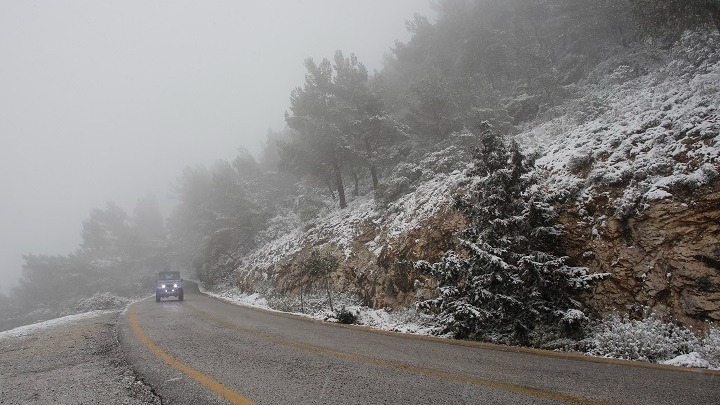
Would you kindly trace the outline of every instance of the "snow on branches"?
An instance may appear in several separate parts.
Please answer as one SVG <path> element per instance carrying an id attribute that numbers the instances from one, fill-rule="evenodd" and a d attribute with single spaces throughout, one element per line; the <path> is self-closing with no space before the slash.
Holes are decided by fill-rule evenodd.
<path id="1" fill-rule="evenodd" d="M 587 319 L 579 308 L 580 304 L 573 297 L 578 291 L 588 288 L 598 276 L 588 274 L 585 268 L 571 267 L 566 264 L 566 258 L 557 253 L 559 239 L 564 233 L 562 226 L 557 222 L 555 209 L 535 191 L 539 180 L 534 169 L 534 157 L 524 155 L 516 143 L 509 143 L 486 126 L 481 126 L 480 145 L 476 150 L 470 175 L 476 177 L 467 193 L 457 198 L 456 205 L 469 219 L 471 226 L 458 234 L 458 251 L 448 251 L 438 264 L 419 261 L 414 263 L 415 268 L 435 277 L 439 284 L 437 297 L 419 303 L 420 308 L 437 314 L 437 332 L 461 337 L 529 345 L 536 344 L 547 338 L 580 334 Z"/>

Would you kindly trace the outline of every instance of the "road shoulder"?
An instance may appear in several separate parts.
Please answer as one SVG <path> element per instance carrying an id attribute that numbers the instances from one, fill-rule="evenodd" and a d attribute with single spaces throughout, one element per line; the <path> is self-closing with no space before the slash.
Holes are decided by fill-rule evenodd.
<path id="1" fill-rule="evenodd" d="M 138 379 L 126 361 L 119 347 L 117 336 L 117 324 L 120 311 L 98 311 L 84 315 L 63 318 L 36 325 L 27 326 L 0 333 L 0 386 L 0 404 L 22 403 L 107 404 L 160 404 L 160 400 L 147 385 Z"/>

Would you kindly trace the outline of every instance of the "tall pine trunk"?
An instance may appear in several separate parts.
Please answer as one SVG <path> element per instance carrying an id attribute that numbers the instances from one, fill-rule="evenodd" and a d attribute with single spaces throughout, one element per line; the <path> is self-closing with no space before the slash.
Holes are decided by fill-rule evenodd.
<path id="1" fill-rule="evenodd" d="M 340 168 L 339 164 L 335 163 L 334 166 L 335 176 L 335 180 L 336 188 L 338 192 L 339 201 L 341 209 L 348 207 L 347 206 L 344 189 L 342 178 L 341 168 Z"/>
<path id="2" fill-rule="evenodd" d="M 373 187 L 373 191 L 376 191 L 378 187 L 378 179 L 377 170 L 373 162 L 372 155 L 373 157 L 371 145 L 369 140 L 366 136 L 365 141 L 365 146 L 368 162 L 368 164 L 372 180 Z"/>
<path id="3" fill-rule="evenodd" d="M 356 171 L 353 171 L 354 187 L 353 192 L 353 196 L 357 197 L 358 195 L 359 197 L 359 177 Z"/>
<path id="4" fill-rule="evenodd" d="M 373 188 L 374 191 L 376 191 L 378 187 L 378 178 L 376 168 L 374 164 L 370 162 L 369 167 L 370 171 L 372 180 Z"/>

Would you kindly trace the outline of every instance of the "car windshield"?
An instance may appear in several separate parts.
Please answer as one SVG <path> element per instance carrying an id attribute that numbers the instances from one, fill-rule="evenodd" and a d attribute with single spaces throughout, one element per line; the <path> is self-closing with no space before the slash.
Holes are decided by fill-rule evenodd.
<path id="1" fill-rule="evenodd" d="M 160 280 L 176 280 L 180 279 L 180 275 L 179 272 L 160 272 L 158 278 Z"/>

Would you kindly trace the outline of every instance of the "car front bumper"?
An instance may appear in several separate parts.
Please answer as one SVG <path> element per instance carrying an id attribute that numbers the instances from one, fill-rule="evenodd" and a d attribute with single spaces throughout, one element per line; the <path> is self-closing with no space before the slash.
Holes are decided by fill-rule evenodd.
<path id="1" fill-rule="evenodd" d="M 183 291 L 182 287 L 178 287 L 180 288 L 156 288 L 156 295 L 161 297 L 178 296 L 183 293 Z"/>

